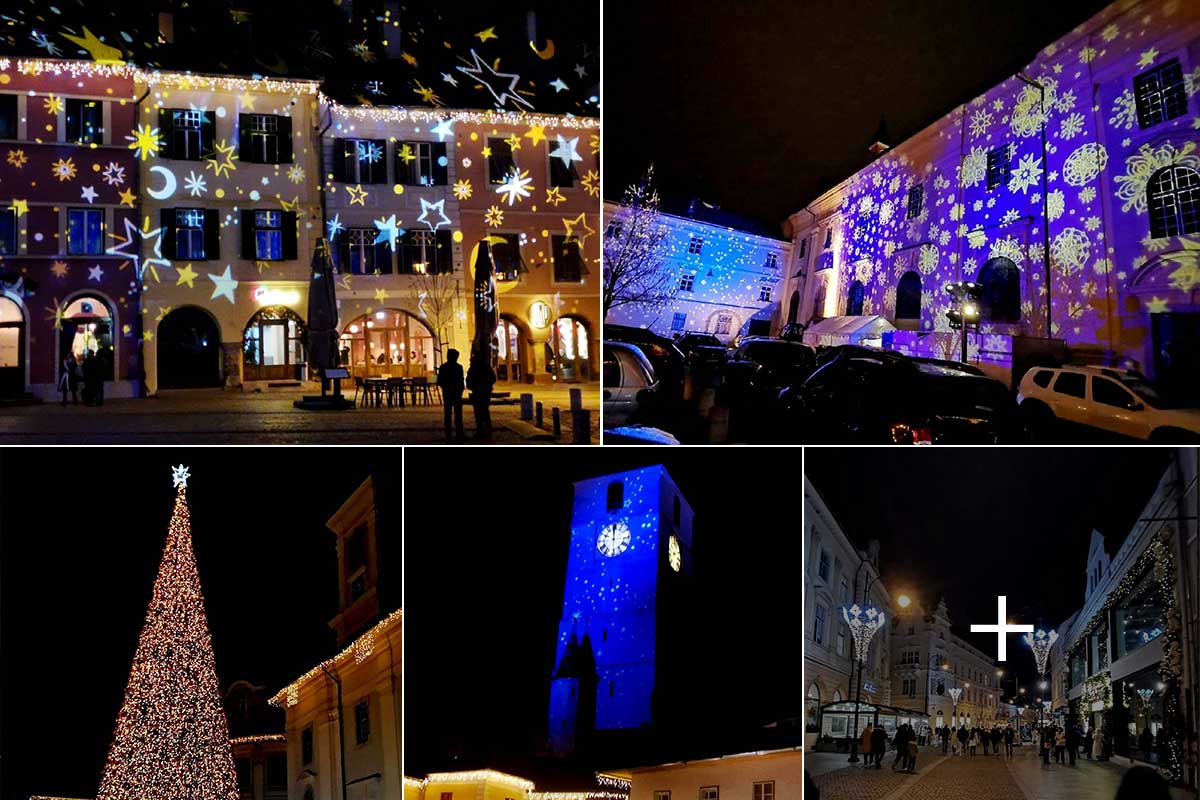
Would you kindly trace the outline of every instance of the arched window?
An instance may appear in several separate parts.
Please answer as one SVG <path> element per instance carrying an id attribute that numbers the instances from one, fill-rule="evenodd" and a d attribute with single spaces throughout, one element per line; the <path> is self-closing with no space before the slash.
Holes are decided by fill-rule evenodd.
<path id="1" fill-rule="evenodd" d="M 806 732 L 811 733 L 815 733 L 819 732 L 820 689 L 814 681 L 809 687 L 805 703 L 806 705 Z"/>
<path id="2" fill-rule="evenodd" d="M 835 689 L 832 696 L 832 702 L 839 702 L 843 699 L 839 689 Z"/>
<path id="3" fill-rule="evenodd" d="M 1020 322 L 1021 315 L 1020 271 L 1013 261 L 1005 257 L 996 257 L 987 261 L 979 271 L 978 281 L 982 286 L 982 319 L 996 322 Z"/>
<path id="4" fill-rule="evenodd" d="M 812 319 L 817 320 L 824 318 L 824 310 L 826 295 L 826 287 L 824 283 L 821 283 L 818 288 L 814 296 Z"/>
<path id="5" fill-rule="evenodd" d="M 908 271 L 901 278 L 897 286 L 895 319 L 920 319 L 922 286 L 920 274 L 915 271 Z"/>
<path id="6" fill-rule="evenodd" d="M 847 298 L 846 314 L 853 316 L 862 315 L 863 311 L 864 295 L 864 288 L 862 282 L 856 280 L 850 285 Z"/>
<path id="7" fill-rule="evenodd" d="M 789 323 L 794 323 L 797 321 L 798 309 L 800 301 L 800 295 L 798 290 L 792 292 L 790 299 L 787 319 Z"/>
<path id="8" fill-rule="evenodd" d="M 80 296 L 69 302 L 62 311 L 60 335 L 60 370 L 63 356 L 70 352 L 81 363 L 87 358 L 99 358 L 103 366 L 102 373 L 105 380 L 114 380 L 114 343 L 113 332 L 115 325 L 112 312 L 105 300 L 95 296 Z"/>
<path id="9" fill-rule="evenodd" d="M 623 506 L 623 482 L 617 481 L 609 484 L 607 488 L 606 508 L 609 512 L 620 510 Z"/>
<path id="10" fill-rule="evenodd" d="M 1200 173 L 1185 166 L 1170 166 L 1162 169 L 1152 175 L 1147 185 L 1147 199 L 1150 221 L 1151 238 L 1157 239 L 1200 232 Z"/>
<path id="11" fill-rule="evenodd" d="M 354 376 L 398 376 L 413 377 L 426 376 L 435 371 L 435 338 L 431 329 L 415 316 L 397 309 L 379 309 L 370 314 L 355 318 L 344 328 L 340 338 L 341 363 L 349 368 Z"/>

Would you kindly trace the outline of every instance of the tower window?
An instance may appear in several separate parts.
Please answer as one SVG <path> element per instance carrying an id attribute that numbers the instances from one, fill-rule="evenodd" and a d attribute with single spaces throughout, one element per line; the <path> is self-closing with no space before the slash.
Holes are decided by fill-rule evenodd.
<path id="1" fill-rule="evenodd" d="M 623 483 L 618 481 L 609 484 L 607 488 L 607 496 L 606 507 L 609 512 L 620 510 L 623 506 Z"/>
<path id="2" fill-rule="evenodd" d="M 1140 129 L 1145 129 L 1165 121 L 1185 115 L 1187 109 L 1186 90 L 1180 62 L 1175 58 L 1162 65 L 1147 71 L 1135 77 L 1134 82 L 1137 117 Z"/>
<path id="3" fill-rule="evenodd" d="M 1147 199 L 1150 221 L 1151 238 L 1158 239 L 1200 232 L 1200 173 L 1185 166 L 1169 166 L 1153 174 L 1148 182 Z"/>
<path id="4" fill-rule="evenodd" d="M 356 743 L 361 745 L 367 743 L 370 738 L 370 728 L 369 705 L 367 700 L 356 704 L 354 711 Z"/>
<path id="5" fill-rule="evenodd" d="M 312 763 L 314 759 L 313 734 L 313 729 L 310 725 L 302 731 L 301 741 L 302 759 L 302 763 L 306 765 Z"/>
<path id="6" fill-rule="evenodd" d="M 993 189 L 1008 184 L 1010 177 L 1010 146 L 1006 144 L 987 152 L 987 189 Z"/>
<path id="7" fill-rule="evenodd" d="M 907 209 L 906 218 L 911 219 L 919 217 L 922 212 L 923 206 L 923 185 L 915 185 L 909 189 L 907 196 Z"/>

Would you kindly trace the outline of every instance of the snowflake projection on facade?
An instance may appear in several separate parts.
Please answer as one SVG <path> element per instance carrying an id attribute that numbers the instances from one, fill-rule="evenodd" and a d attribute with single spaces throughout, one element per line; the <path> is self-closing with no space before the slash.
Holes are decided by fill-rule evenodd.
<path id="1" fill-rule="evenodd" d="M 299 165 L 295 165 L 288 169 L 287 176 L 290 181 L 296 184 L 299 184 L 303 182 L 305 177 L 305 170 Z"/>
<path id="2" fill-rule="evenodd" d="M 206 190 L 206 181 L 203 174 L 198 174 L 190 170 L 189 175 L 185 180 L 184 185 L 185 190 L 189 192 L 191 196 L 196 197 L 201 196 Z"/>
<path id="3" fill-rule="evenodd" d="M 1173 287 L 1181 291 L 1190 292 L 1200 285 L 1200 266 L 1193 262 L 1183 264 L 1174 270 L 1170 276 L 1170 281 Z"/>
<path id="4" fill-rule="evenodd" d="M 1121 128 L 1127 131 L 1132 129 L 1137 121 L 1136 99 L 1131 89 L 1127 88 L 1115 98 L 1112 110 L 1113 115 L 1109 119 L 1109 124 L 1116 128 Z"/>
<path id="5" fill-rule="evenodd" d="M 979 109 L 971 114 L 969 123 L 971 135 L 974 138 L 984 135 L 992 124 L 993 120 L 993 115 L 985 109 Z"/>
<path id="6" fill-rule="evenodd" d="M 1126 160 L 1126 174 L 1116 176 L 1114 180 L 1117 185 L 1116 196 L 1124 201 L 1121 210 L 1126 213 L 1132 209 L 1139 215 L 1147 212 L 1147 185 L 1154 173 L 1166 167 L 1181 166 L 1200 171 L 1200 157 L 1191 153 L 1197 148 L 1195 142 L 1188 142 L 1178 149 L 1172 143 L 1166 143 L 1156 148 L 1146 145 Z"/>
<path id="7" fill-rule="evenodd" d="M 972 187 L 980 183 L 985 179 L 987 171 L 987 152 L 983 147 L 975 146 L 964 156 L 961 165 L 960 182 L 963 187 Z"/>
<path id="8" fill-rule="evenodd" d="M 1068 227 L 1055 236 L 1050 249 L 1050 253 L 1054 265 L 1060 273 L 1066 276 L 1072 275 L 1081 270 L 1090 255 L 1091 243 L 1086 233 L 1078 228 Z"/>
<path id="9" fill-rule="evenodd" d="M 61 158 L 52 165 L 52 174 L 61 182 L 74 179 L 76 176 L 76 168 L 72 158 L 62 159 Z"/>
<path id="10" fill-rule="evenodd" d="M 1077 135 L 1082 132 L 1084 125 L 1084 117 L 1079 113 L 1072 113 L 1060 121 L 1060 126 L 1059 135 L 1061 139 L 1066 140 L 1072 139 Z"/>
<path id="11" fill-rule="evenodd" d="M 54 116 L 63 111 L 64 107 L 62 98 L 53 94 L 49 94 L 43 101 L 43 107 L 49 116 Z"/>
<path id="12" fill-rule="evenodd" d="M 940 254 L 938 248 L 930 243 L 920 246 L 918 258 L 918 268 L 920 272 L 926 275 L 933 274 L 937 268 Z"/>
<path id="13" fill-rule="evenodd" d="M 1043 110 L 1042 92 L 1032 86 L 1026 85 L 1018 97 L 1010 117 L 1010 127 L 1014 136 L 1026 138 L 1037 134 L 1046 116 Z M 1052 78 L 1040 78 L 1045 94 L 1045 106 L 1050 109 L 1057 101 L 1057 81 Z"/>
<path id="14" fill-rule="evenodd" d="M 987 233 L 983 230 L 978 228 L 967 232 L 966 237 L 968 246 L 972 249 L 979 249 L 983 247 L 987 244 L 988 240 Z"/>
<path id="15" fill-rule="evenodd" d="M 858 207 L 858 212 L 860 216 L 867 216 L 871 214 L 875 206 L 873 197 L 869 194 L 864 196 L 859 200 Z"/>
<path id="16" fill-rule="evenodd" d="M 383 157 L 383 149 L 379 144 L 370 141 L 366 142 L 360 141 L 357 146 L 357 157 L 359 161 L 366 161 L 372 163 L 378 162 Z"/>
<path id="17" fill-rule="evenodd" d="M 887 225 L 892 221 L 895 207 L 893 200 L 884 200 L 879 206 L 879 220 L 882 225 Z"/>
<path id="18" fill-rule="evenodd" d="M 1076 102 L 1076 95 L 1074 89 L 1068 89 L 1060 94 L 1054 102 L 1053 105 L 1054 110 L 1062 113 L 1066 113 L 1073 110 Z"/>
<path id="19" fill-rule="evenodd" d="M 1093 181 L 1106 166 L 1108 161 L 1108 154 L 1103 145 L 1096 143 L 1087 143 L 1082 145 L 1067 158 L 1062 167 L 1062 177 L 1067 184 L 1073 186 L 1083 186 Z"/>
<path id="20" fill-rule="evenodd" d="M 1019 266 L 1023 264 L 1024 260 L 1024 248 L 1015 235 L 1011 235 L 1006 237 L 993 240 L 989 249 L 989 259 L 1000 257 L 1006 258 L 1010 260 L 1015 264 Z"/>
<path id="21" fill-rule="evenodd" d="M 1048 193 L 1047 198 L 1047 211 L 1049 221 L 1054 221 L 1061 217 L 1065 212 L 1065 197 L 1062 191 L 1056 189 Z"/>
<path id="22" fill-rule="evenodd" d="M 32 30 L 30 38 L 37 46 L 46 50 L 47 54 L 51 57 L 59 57 L 62 53 L 60 48 L 49 40 L 47 35 L 36 30 Z"/>
<path id="23" fill-rule="evenodd" d="M 890 315 L 894 314 L 896 303 L 897 286 L 889 285 L 884 292 L 883 302 L 884 308 L 887 314 Z"/>
<path id="24" fill-rule="evenodd" d="M 1028 188 L 1037 184 L 1043 173 L 1040 158 L 1036 158 L 1031 154 L 1020 158 L 1017 166 L 1012 172 L 1008 186 L 1009 191 L 1027 193 Z"/>
<path id="25" fill-rule="evenodd" d="M 102 179 L 110 186 L 118 186 L 124 184 L 124 176 L 125 168 L 113 162 L 109 162 L 107 166 L 102 173 Z"/>

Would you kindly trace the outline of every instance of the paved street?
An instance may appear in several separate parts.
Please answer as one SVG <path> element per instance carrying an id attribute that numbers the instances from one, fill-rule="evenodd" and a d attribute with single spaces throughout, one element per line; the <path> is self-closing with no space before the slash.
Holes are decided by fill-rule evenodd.
<path id="1" fill-rule="evenodd" d="M 846 754 L 810 753 L 806 755 L 806 766 L 820 790 L 822 800 L 1110 800 L 1115 795 L 1125 768 L 1117 764 L 1080 759 L 1075 766 L 1053 764 L 1044 767 L 1033 747 L 1018 748 L 1012 760 L 995 756 L 943 757 L 938 748 L 921 748 L 916 776 L 891 772 L 890 766 L 894 753 L 887 754 L 881 771 L 846 765 Z M 1181 800 L 1196 797 L 1181 790 L 1173 790 L 1172 797 Z"/>
<path id="2" fill-rule="evenodd" d="M 280 445 L 305 444 L 435 444 L 444 442 L 441 406 L 406 406 L 402 408 L 358 408 L 342 412 L 314 412 L 295 409 L 292 405 L 304 392 L 287 390 L 253 394 L 209 389 L 164 391 L 155 399 L 109 399 L 103 407 L 63 406 L 55 403 L 0 409 L 0 444 L 257 444 Z M 530 387 L 536 400 L 545 404 L 545 429 L 551 429 L 551 408 L 562 408 L 562 443 L 572 443 L 572 430 L 568 386 Z M 496 443 L 554 442 L 553 438 L 532 439 L 506 426 L 519 420 L 519 403 L 492 406 Z M 581 384 L 584 408 L 591 410 L 591 443 L 599 443 L 598 384 Z M 474 423 L 470 405 L 464 409 L 464 422 L 469 437 Z"/>

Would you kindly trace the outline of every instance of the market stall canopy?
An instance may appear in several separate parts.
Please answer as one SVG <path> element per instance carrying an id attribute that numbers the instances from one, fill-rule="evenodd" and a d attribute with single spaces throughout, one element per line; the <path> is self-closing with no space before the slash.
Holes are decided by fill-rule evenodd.
<path id="1" fill-rule="evenodd" d="M 824 319 L 811 325 L 803 333 L 803 343 L 813 346 L 833 346 L 851 344 L 880 347 L 883 334 L 897 330 L 887 319 L 879 315 L 855 315 L 853 316 L 837 316 Z"/>

